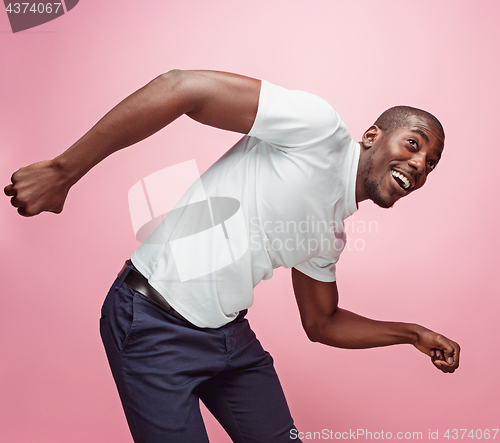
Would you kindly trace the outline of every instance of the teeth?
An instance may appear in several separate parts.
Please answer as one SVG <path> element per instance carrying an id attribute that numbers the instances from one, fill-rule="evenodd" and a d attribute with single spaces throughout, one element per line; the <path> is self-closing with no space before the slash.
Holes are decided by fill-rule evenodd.
<path id="1" fill-rule="evenodd" d="M 404 189 L 408 189 L 410 186 L 411 185 L 409 181 L 405 176 L 398 172 L 393 170 L 391 170 L 392 175 L 397 178 L 401 180 L 403 183 L 403 185 Z"/>

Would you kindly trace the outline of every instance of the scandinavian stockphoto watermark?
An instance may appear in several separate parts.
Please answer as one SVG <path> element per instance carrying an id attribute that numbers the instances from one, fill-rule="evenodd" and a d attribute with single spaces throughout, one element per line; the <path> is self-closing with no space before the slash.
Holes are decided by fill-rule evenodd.
<path id="1" fill-rule="evenodd" d="M 40 0 L 25 2 L 13 2 L 8 0 L 4 0 L 5 10 L 8 16 L 12 31 L 14 33 L 26 30 L 46 23 L 60 17 L 71 10 L 78 4 L 79 0 L 66 0 L 52 1 Z"/>
<path id="2" fill-rule="evenodd" d="M 365 249 L 366 244 L 364 239 L 358 236 L 346 237 L 346 233 L 361 234 L 378 233 L 378 222 L 359 220 L 335 221 L 318 220 L 313 216 L 308 216 L 302 221 L 290 220 L 262 220 L 258 217 L 251 217 L 250 222 L 250 242 L 252 250 L 258 250 L 262 248 L 261 235 L 262 230 L 266 233 L 264 247 L 278 251 L 304 251 L 309 255 L 316 251 L 335 252 L 339 253 L 346 249 L 350 250 L 361 251 Z"/>
<path id="3" fill-rule="evenodd" d="M 378 223 L 352 220 L 346 222 L 317 220 L 314 216 L 308 216 L 302 221 L 284 220 L 262 220 L 258 217 L 251 217 L 248 226 L 240 203 L 237 199 L 227 196 L 207 197 L 195 160 L 189 160 L 160 170 L 143 178 L 131 187 L 128 194 L 129 208 L 134 235 L 139 242 L 150 244 L 169 244 L 181 281 L 186 281 L 210 274 L 227 266 L 238 260 L 250 249 L 254 251 L 265 249 L 276 253 L 294 251 L 305 257 L 321 250 L 338 255 L 344 249 L 359 251 L 365 249 L 365 241 L 359 234 L 378 232 Z M 346 243 L 346 233 L 355 235 Z"/>

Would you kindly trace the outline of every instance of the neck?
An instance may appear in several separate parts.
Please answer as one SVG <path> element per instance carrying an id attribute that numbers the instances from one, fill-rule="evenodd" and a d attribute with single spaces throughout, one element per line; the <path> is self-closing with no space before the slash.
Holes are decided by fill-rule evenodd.
<path id="1" fill-rule="evenodd" d="M 365 191 L 362 171 L 363 171 L 364 160 L 365 156 L 364 157 L 365 150 L 362 142 L 359 142 L 360 146 L 360 157 L 358 165 L 356 181 L 356 203 L 358 204 L 363 201 L 368 199 Z"/>

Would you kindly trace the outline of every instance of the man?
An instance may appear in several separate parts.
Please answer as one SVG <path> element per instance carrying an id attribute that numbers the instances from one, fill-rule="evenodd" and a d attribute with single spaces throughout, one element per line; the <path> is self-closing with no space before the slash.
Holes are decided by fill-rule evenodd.
<path id="1" fill-rule="evenodd" d="M 429 356 L 433 364 L 443 372 L 453 372 L 459 366 L 458 344 L 417 324 L 374 321 L 339 308 L 334 266 L 346 242 L 343 220 L 356 211 L 358 202 L 368 199 L 385 208 L 424 185 L 428 174 L 437 166 L 444 146 L 444 132 L 436 118 L 424 111 L 407 107 L 390 108 L 364 133 L 360 144 L 355 142 L 334 110 L 321 98 L 299 91 L 290 91 L 259 80 L 228 73 L 203 71 L 172 71 L 152 81 L 116 106 L 76 143 L 55 159 L 31 165 L 16 172 L 5 191 L 22 216 L 32 216 L 44 211 L 61 212 L 69 189 L 91 168 L 113 152 L 144 139 L 184 114 L 199 122 L 246 135 L 202 176 L 201 185 L 205 199 L 200 199 L 200 184 L 193 186 L 148 241 L 132 254 L 109 292 L 102 309 L 101 334 L 131 431 L 136 442 L 195 442 L 208 441 L 199 409 L 200 397 L 235 442 L 278 442 L 296 439 L 297 434 L 270 357 L 261 347 L 244 316 L 253 299 L 253 288 L 260 280 L 270 278 L 274 268 L 281 266 L 292 268 L 293 285 L 304 329 L 311 340 L 342 348 L 366 348 L 408 343 Z"/>

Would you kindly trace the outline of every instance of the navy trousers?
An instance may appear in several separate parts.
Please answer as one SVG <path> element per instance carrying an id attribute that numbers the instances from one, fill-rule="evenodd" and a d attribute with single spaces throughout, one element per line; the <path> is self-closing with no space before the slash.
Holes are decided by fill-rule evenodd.
<path id="1" fill-rule="evenodd" d="M 100 323 L 101 335 L 112 372 L 133 438 L 136 443 L 194 443 L 209 442 L 199 407 L 200 399 L 221 424 L 234 442 L 241 443 L 285 442 L 298 441 L 290 431 L 295 428 L 270 355 L 264 350 L 251 329 L 243 311 L 233 322 L 216 329 L 198 328 L 163 311 L 141 294 L 137 293 L 117 279 L 111 288 L 103 305 Z"/>

